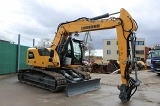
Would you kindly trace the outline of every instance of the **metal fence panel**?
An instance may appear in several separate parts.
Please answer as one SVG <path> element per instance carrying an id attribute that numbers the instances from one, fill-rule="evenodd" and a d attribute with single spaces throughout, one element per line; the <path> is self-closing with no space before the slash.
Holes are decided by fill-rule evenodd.
<path id="1" fill-rule="evenodd" d="M 20 46 L 20 60 L 19 69 L 26 68 L 30 67 L 26 64 L 26 59 L 27 49 L 30 47 L 24 46 Z"/>
<path id="2" fill-rule="evenodd" d="M 18 45 L 12 44 L 9 42 L 0 41 L 0 75 L 2 74 L 6 74 L 15 73 L 17 69 L 17 46 Z M 26 63 L 26 51 L 28 47 L 24 46 L 20 46 L 20 65 L 19 63 L 20 67 L 18 68 L 22 69 L 20 68 L 24 68 L 28 67 Z"/>

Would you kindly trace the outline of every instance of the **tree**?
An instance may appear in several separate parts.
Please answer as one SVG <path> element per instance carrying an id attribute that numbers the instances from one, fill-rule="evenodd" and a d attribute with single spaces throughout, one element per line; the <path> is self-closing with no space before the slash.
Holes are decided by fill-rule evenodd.
<path id="1" fill-rule="evenodd" d="M 94 55 L 94 52 L 95 48 L 93 44 L 89 43 L 86 44 L 87 50 L 86 51 L 88 54 L 88 61 L 90 62 L 91 61 L 91 57 L 95 56 Z"/>
<path id="2" fill-rule="evenodd" d="M 47 48 L 51 47 L 52 41 L 50 39 L 46 38 L 44 39 L 40 39 L 42 40 L 38 41 L 37 47 L 46 48 Z"/>

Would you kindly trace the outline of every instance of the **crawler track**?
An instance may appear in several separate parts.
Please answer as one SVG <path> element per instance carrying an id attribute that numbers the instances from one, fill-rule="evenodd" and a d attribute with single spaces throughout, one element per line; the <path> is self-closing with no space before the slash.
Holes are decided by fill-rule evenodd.
<path id="1" fill-rule="evenodd" d="M 25 69 L 19 70 L 18 75 L 18 80 L 21 82 L 25 83 L 38 87 L 54 92 L 64 90 L 66 86 L 67 82 L 64 76 L 61 74 L 51 71 L 44 70 L 33 68 L 29 69 Z"/>

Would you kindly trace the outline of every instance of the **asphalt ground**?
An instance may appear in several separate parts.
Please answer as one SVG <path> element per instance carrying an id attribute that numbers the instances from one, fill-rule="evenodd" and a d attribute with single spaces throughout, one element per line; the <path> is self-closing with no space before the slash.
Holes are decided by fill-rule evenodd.
<path id="1" fill-rule="evenodd" d="M 138 88 L 137 91 L 127 103 L 122 103 L 118 96 L 120 92 L 117 88 L 117 85 L 121 85 L 121 83 L 120 74 L 94 74 L 96 73 L 91 74 L 92 78 L 101 78 L 101 89 L 82 94 L 70 97 L 67 97 L 65 91 L 63 92 L 54 93 L 38 88 L 25 84 L 19 82 L 17 78 L 16 74 L 8 75 L 4 75 L 0 76 L 0 106 L 160 106 L 160 76 L 159 76 L 155 73 L 150 72 L 149 70 L 144 70 L 146 71 L 139 71 L 138 74 L 139 79 L 143 82 L 141 84 Z M 131 76 L 134 76 L 134 73 L 132 73 Z"/>

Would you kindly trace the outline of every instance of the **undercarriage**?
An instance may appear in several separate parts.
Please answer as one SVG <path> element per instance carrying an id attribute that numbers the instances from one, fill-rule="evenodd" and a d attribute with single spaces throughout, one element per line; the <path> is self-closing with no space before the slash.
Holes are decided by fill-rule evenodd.
<path id="1" fill-rule="evenodd" d="M 90 75 L 86 72 L 84 72 L 77 70 L 68 69 L 64 68 L 58 69 L 46 69 L 44 70 L 36 68 L 30 68 L 28 69 L 23 69 L 19 70 L 18 75 L 18 80 L 21 82 L 31 85 L 54 92 L 65 90 L 67 94 L 67 96 L 71 96 L 83 93 L 90 91 L 95 90 L 100 88 L 100 78 L 91 80 L 91 79 Z"/>

